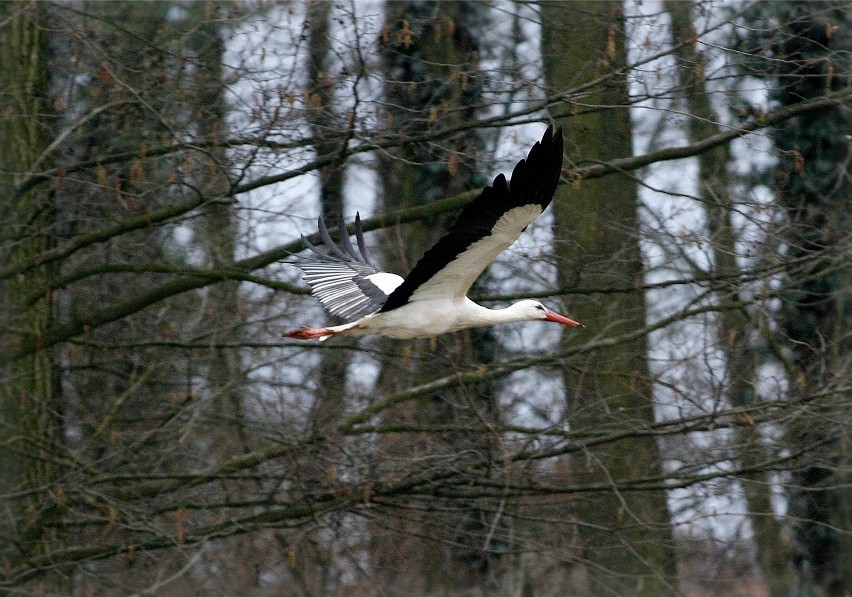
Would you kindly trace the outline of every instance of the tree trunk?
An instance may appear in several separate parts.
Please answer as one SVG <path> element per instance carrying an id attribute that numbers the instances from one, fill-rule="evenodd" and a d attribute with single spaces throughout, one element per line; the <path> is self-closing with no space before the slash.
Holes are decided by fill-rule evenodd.
<path id="1" fill-rule="evenodd" d="M 725 310 L 718 315 L 718 335 L 726 363 L 726 397 L 732 407 L 744 407 L 754 404 L 758 397 L 755 392 L 757 357 L 756 351 L 751 345 L 753 334 L 738 285 L 740 269 L 737 262 L 737 242 L 732 221 L 733 207 L 727 171 L 731 158 L 728 146 L 721 146 L 698 155 L 699 200 L 705 206 L 715 273 L 719 280 L 716 290 L 720 300 L 737 302 L 743 305 L 742 310 Z M 757 557 L 768 589 L 774 597 L 786 597 L 793 582 L 789 543 L 772 509 L 770 481 L 764 471 L 743 475 L 742 485 L 750 520 L 754 534 Z M 666 8 L 672 18 L 672 45 L 684 44 L 676 53 L 681 83 L 690 117 L 688 131 L 690 144 L 720 133 L 719 119 L 704 88 L 704 58 L 698 51 L 693 39 L 692 2 L 667 0 Z M 769 455 L 758 427 L 734 427 L 736 453 L 741 467 L 748 470 L 764 462 Z"/>
<path id="2" fill-rule="evenodd" d="M 487 10 L 476 2 L 388 2 L 383 39 L 387 127 L 402 138 L 438 128 L 476 121 L 482 90 L 477 60 Z M 425 592 L 478 590 L 487 591 L 498 583 L 497 541 L 487 542 L 489 520 L 483 510 L 472 503 L 452 506 L 458 514 L 421 514 L 418 528 L 407 529 L 435 540 L 409 540 L 407 547 L 420 568 L 413 573 Z M 381 159 L 384 212 L 425 204 L 484 184 L 484 178 L 477 176 L 479 133 L 472 129 L 457 133 L 441 146 L 431 143 L 406 144 L 391 157 Z M 380 389 L 389 393 L 495 359 L 495 337 L 491 331 L 473 330 L 426 341 L 386 344 L 388 350 L 403 351 L 403 360 L 385 363 L 381 374 Z M 415 407 L 400 410 L 393 415 L 425 424 L 476 422 L 496 417 L 494 384 L 484 383 L 477 386 L 441 392 L 419 401 Z M 385 261 L 389 271 L 406 274 L 429 247 L 444 233 L 452 215 L 387 230 Z M 387 451 L 413 454 L 425 448 L 438 454 L 474 454 L 490 459 L 494 451 L 491 437 L 455 432 L 424 436 L 415 442 L 423 447 L 385 445 Z"/>
<path id="3" fill-rule="evenodd" d="M 52 246 L 55 219 L 52 191 L 48 189 L 33 190 L 16 197 L 15 188 L 30 172 L 50 167 L 52 162 L 49 150 L 53 129 L 49 89 L 47 4 L 9 1 L 0 5 L 0 20 L 4 28 L 0 43 L 0 195 L 0 217 L 3 263 L 28 262 Z M 44 349 L 5 366 L 0 387 L 0 409 L 3 421 L 0 434 L 0 494 L 6 498 L 14 494 L 23 496 L 10 501 L 11 509 L 3 509 L 0 538 L 0 558 L 9 564 L 48 553 L 56 545 L 58 531 L 44 525 L 62 518 L 64 489 L 58 482 L 61 473 L 57 456 L 62 453 L 64 441 L 61 391 L 56 363 L 56 349 Z M 0 292 L 0 328 L 3 332 L 2 349 L 13 349 L 21 339 L 39 338 L 52 324 L 55 312 L 53 294 L 44 290 L 55 273 L 50 265 L 36 267 L 4 283 Z M 42 292 L 43 296 L 32 305 L 25 305 L 24 297 Z M 48 590 L 43 581 L 40 587 L 27 587 L 35 592 Z"/>
<path id="4" fill-rule="evenodd" d="M 310 0 L 308 7 L 309 28 L 308 87 L 310 110 L 309 118 L 314 148 L 317 156 L 328 156 L 341 152 L 342 120 L 335 111 L 334 80 L 332 72 L 331 23 L 333 3 L 322 0 Z M 322 352 L 317 395 L 311 417 L 310 426 L 315 429 L 325 428 L 342 414 L 345 408 L 344 399 L 348 363 L 351 359 L 348 351 L 337 350 Z M 333 162 L 319 168 L 321 213 L 328 227 L 333 230 L 337 228 L 344 211 L 344 198 L 343 194 L 345 163 Z M 354 340 L 345 339 L 340 341 L 351 347 L 356 345 Z"/>
<path id="5" fill-rule="evenodd" d="M 197 225 L 197 240 L 206 256 L 210 268 L 228 268 L 235 259 L 238 232 L 231 195 L 231 186 L 228 153 L 220 144 L 228 138 L 227 116 L 228 112 L 222 71 L 225 49 L 220 22 L 211 14 L 201 15 L 211 7 L 204 5 L 193 5 L 201 21 L 190 40 L 199 64 L 194 80 L 197 86 L 197 110 L 195 116 L 199 142 L 212 144 L 205 154 L 196 156 L 198 185 L 202 193 L 211 199 Z M 209 337 L 212 347 L 207 368 L 209 389 L 216 397 L 208 407 L 229 414 L 235 425 L 216 430 L 220 437 L 214 442 L 220 449 L 219 458 L 250 450 L 251 441 L 247 435 L 243 400 L 244 374 L 239 351 L 229 345 L 238 343 L 239 327 L 243 320 L 238 282 L 227 280 L 210 287 L 208 312 L 202 320 L 203 334 Z"/>
<path id="6" fill-rule="evenodd" d="M 300 479 L 305 495 L 321 495 L 339 488 L 338 472 L 347 468 L 340 455 L 347 450 L 344 439 L 334 433 L 334 424 L 346 411 L 347 372 L 353 350 L 357 348 L 357 339 L 339 336 L 334 342 L 334 349 L 320 351 L 315 394 L 307 422 L 308 433 L 322 433 L 324 440 L 307 445 L 299 457 Z M 335 95 L 335 57 L 332 44 L 334 33 L 334 4 L 325 0 L 310 0 L 307 5 L 308 54 L 306 64 L 308 81 L 305 93 L 307 115 L 314 151 L 317 157 L 341 155 L 346 132 Z M 340 525 L 328 524 L 307 535 L 304 531 L 279 534 L 279 540 L 291 549 L 295 542 L 312 550 L 313 557 L 295 559 L 291 566 L 292 575 L 304 586 L 321 594 L 333 593 L 335 558 L 335 548 L 346 541 Z M 344 187 L 346 164 L 342 157 L 319 168 L 320 212 L 328 228 L 336 231 L 344 212 Z M 343 323 L 342 319 L 328 314 L 328 325 Z"/>
<path id="7" fill-rule="evenodd" d="M 182 70 L 184 59 L 197 60 L 187 47 L 172 45 L 183 28 L 170 3 L 94 2 L 85 15 L 70 15 L 68 26 L 85 28 L 86 38 L 58 34 L 53 64 L 65 104 L 61 114 L 63 131 L 71 131 L 62 154 L 64 166 L 128 151 L 136 156 L 115 162 L 107 161 L 76 176 L 61 177 L 55 182 L 58 226 L 60 235 L 75 239 L 89 231 L 175 203 L 183 192 L 213 192 L 219 181 L 215 168 L 200 170 L 198 154 L 191 151 L 162 157 L 145 155 L 150 147 L 200 134 L 213 106 L 200 104 L 208 74 L 203 66 Z M 65 379 L 68 428 L 78 431 L 67 438 L 78 461 L 104 473 L 159 474 L 182 472 L 217 453 L 208 446 L 222 447 L 211 435 L 222 432 L 202 418 L 206 408 L 217 408 L 205 402 L 210 360 L 203 349 L 196 353 L 156 345 L 164 331 L 171 339 L 197 337 L 198 329 L 192 322 L 205 319 L 199 309 L 212 305 L 199 292 L 174 298 L 164 309 L 147 309 L 86 333 L 83 343 L 67 343 L 62 365 L 70 372 Z M 185 248 L 174 241 L 173 230 L 149 226 L 78 251 L 61 261 L 62 274 L 123 263 L 184 263 Z M 129 275 L 95 275 L 78 280 L 63 291 L 60 316 L 65 321 L 136 296 L 167 278 L 160 273 Z M 165 561 L 156 567 L 132 558 L 114 558 L 90 564 L 87 580 L 77 579 L 81 586 L 101 575 L 126 574 L 141 585 L 175 569 L 177 562 Z M 200 423 L 191 436 L 203 450 L 179 449 L 185 436 L 161 432 L 178 395 L 185 398 L 184 406 Z M 128 498 L 110 503 L 118 527 L 152 502 Z M 73 529 L 76 543 L 97 545 L 108 540 L 101 529 L 79 525 Z M 208 214 L 201 211 L 183 224 L 196 227 L 196 248 L 206 250 L 210 245 L 200 223 Z M 84 480 L 79 477 L 73 504 L 88 516 L 95 515 L 99 507 L 79 498 Z M 78 51 L 78 42 L 104 50 L 98 56 Z M 196 30 L 182 38 L 189 46 Z M 160 456 L 139 457 L 144 449 Z"/>
<path id="8" fill-rule="evenodd" d="M 631 439 L 590 451 L 573 461 L 572 476 L 576 482 L 611 484 L 607 492 L 579 497 L 573 506 L 578 522 L 578 558 L 586 563 L 587 593 L 661 595 L 674 593 L 676 566 L 665 491 L 634 491 L 618 489 L 636 478 L 654 477 L 662 473 L 661 453 L 655 440 Z M 639 246 L 637 185 L 626 176 L 597 181 L 577 181 L 573 188 L 561 187 L 555 196 L 555 249 L 561 274 L 560 285 L 602 289 L 642 284 L 642 265 Z M 565 362 L 564 375 L 568 419 L 573 431 L 590 433 L 643 428 L 654 422 L 652 387 L 646 357 L 645 337 L 587 353 L 582 362 L 572 359 Z M 543 41 L 542 46 L 546 84 L 556 94 L 623 66 L 626 59 L 620 2 L 570 2 L 542 4 Z M 625 107 L 607 110 L 606 106 L 628 106 L 627 81 L 619 75 L 594 94 L 583 98 L 583 105 L 602 106 L 596 111 L 571 117 L 565 114 L 583 109 L 562 103 L 551 107 L 558 123 L 565 128 L 568 164 L 632 155 L 630 114 Z M 645 295 L 638 291 L 628 294 L 608 294 L 572 301 L 570 313 L 587 326 L 585 332 L 564 336 L 572 346 L 597 336 L 614 336 L 645 326 Z"/>
<path id="9" fill-rule="evenodd" d="M 776 176 L 776 194 L 789 216 L 787 290 L 782 309 L 782 322 L 789 341 L 797 377 L 790 382 L 791 398 L 807 405 L 787 429 L 793 451 L 806 450 L 807 458 L 794 473 L 790 512 L 796 520 L 794 561 L 799 573 L 800 595 L 846 596 L 852 587 L 852 483 L 850 479 L 850 430 L 848 378 L 852 369 L 852 302 L 850 295 L 852 263 L 842 252 L 848 250 L 851 187 L 849 169 L 851 146 L 848 132 L 852 128 L 848 107 L 840 106 L 790 120 L 775 129 L 774 139 L 781 155 Z M 783 59 L 777 62 L 779 86 L 774 99 L 787 106 L 849 85 L 849 53 L 852 48 L 847 2 L 793 2 L 774 5 L 786 30 L 783 43 L 776 50 Z"/>

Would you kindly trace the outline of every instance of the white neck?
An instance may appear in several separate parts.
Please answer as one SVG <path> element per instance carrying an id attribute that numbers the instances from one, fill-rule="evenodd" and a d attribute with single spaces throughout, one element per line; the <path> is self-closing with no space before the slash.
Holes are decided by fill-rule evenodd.
<path id="1" fill-rule="evenodd" d="M 464 310 L 462 316 L 464 327 L 488 326 L 503 323 L 511 323 L 515 322 L 530 321 L 529 317 L 519 311 L 517 303 L 503 309 L 490 309 L 482 306 L 468 299 L 465 304 Z"/>

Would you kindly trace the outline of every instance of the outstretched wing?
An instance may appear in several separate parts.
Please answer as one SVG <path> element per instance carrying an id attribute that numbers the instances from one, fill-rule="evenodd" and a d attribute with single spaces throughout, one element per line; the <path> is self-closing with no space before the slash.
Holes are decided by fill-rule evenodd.
<path id="1" fill-rule="evenodd" d="M 380 311 L 388 311 L 418 300 L 463 298 L 475 280 L 494 259 L 517 239 L 526 227 L 536 219 L 550 203 L 558 185 L 563 161 L 563 140 L 561 127 L 555 131 L 549 126 L 540 141 L 535 143 L 525 160 L 521 160 L 514 168 L 510 183 L 502 173 L 496 177 L 491 186 L 485 187 L 480 195 L 464 208 L 446 235 L 427 251 L 400 285 L 390 295 Z"/>
<path id="2" fill-rule="evenodd" d="M 380 271 L 370 262 L 366 252 L 360 220 L 360 215 L 356 213 L 355 228 L 358 251 L 353 247 L 344 223 L 341 219 L 340 230 L 341 248 L 332 241 L 322 218 L 317 219 L 319 233 L 329 253 L 323 252 L 304 237 L 302 239 L 306 246 L 315 256 L 298 258 L 292 263 L 302 270 L 314 296 L 318 299 L 329 312 L 340 317 L 355 319 L 379 311 L 395 288 L 404 281 L 400 276 Z"/>

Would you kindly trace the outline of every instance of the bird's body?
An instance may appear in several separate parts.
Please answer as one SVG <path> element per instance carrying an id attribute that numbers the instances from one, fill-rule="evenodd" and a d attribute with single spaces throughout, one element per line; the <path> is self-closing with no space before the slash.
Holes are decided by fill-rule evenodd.
<path id="1" fill-rule="evenodd" d="M 488 309 L 465 297 L 460 300 L 446 300 L 438 299 L 414 302 L 384 313 L 369 314 L 354 322 L 325 328 L 304 328 L 289 333 L 288 336 L 302 339 L 317 338 L 323 339 L 338 333 L 355 334 L 375 334 L 397 339 L 427 338 L 474 327 L 483 327 L 504 323 L 522 322 L 538 319 L 562 322 L 558 319 L 547 319 L 559 315 L 546 310 L 538 301 L 529 300 L 516 303 L 504 309 Z M 564 317 L 567 325 L 573 325 L 571 321 Z"/>
<path id="2" fill-rule="evenodd" d="M 547 309 L 538 301 L 524 300 L 504 309 L 489 309 L 473 302 L 466 295 L 474 281 L 499 253 L 509 247 L 549 204 L 558 184 L 562 161 L 562 135 L 548 127 L 541 141 L 534 145 L 526 160 L 521 160 L 515 168 L 510 183 L 501 175 L 464 209 L 449 231 L 425 254 L 406 278 L 377 270 L 367 258 L 359 219 L 356 215 L 355 229 L 359 252 L 352 246 L 345 228 L 341 223 L 342 249 L 333 243 L 321 218 L 319 222 L 320 235 L 331 254 L 324 253 L 305 240 L 308 247 L 319 257 L 295 262 L 304 272 L 313 293 L 332 314 L 358 318 L 351 323 L 321 328 L 302 328 L 286 333 L 286 337 L 302 339 L 324 339 L 337 334 L 377 334 L 398 339 L 424 338 L 464 329 L 513 322 L 543 320 L 574 326 L 581 325 Z"/>

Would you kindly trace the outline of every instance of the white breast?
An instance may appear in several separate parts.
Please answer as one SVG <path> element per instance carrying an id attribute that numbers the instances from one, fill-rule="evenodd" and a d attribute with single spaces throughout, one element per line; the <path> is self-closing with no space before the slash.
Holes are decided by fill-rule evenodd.
<path id="1" fill-rule="evenodd" d="M 429 300 L 409 303 L 387 312 L 381 312 L 369 317 L 369 328 L 373 332 L 397 339 L 408 339 L 429 337 L 445 333 L 456 329 L 456 322 L 454 302 L 445 300 Z"/>

